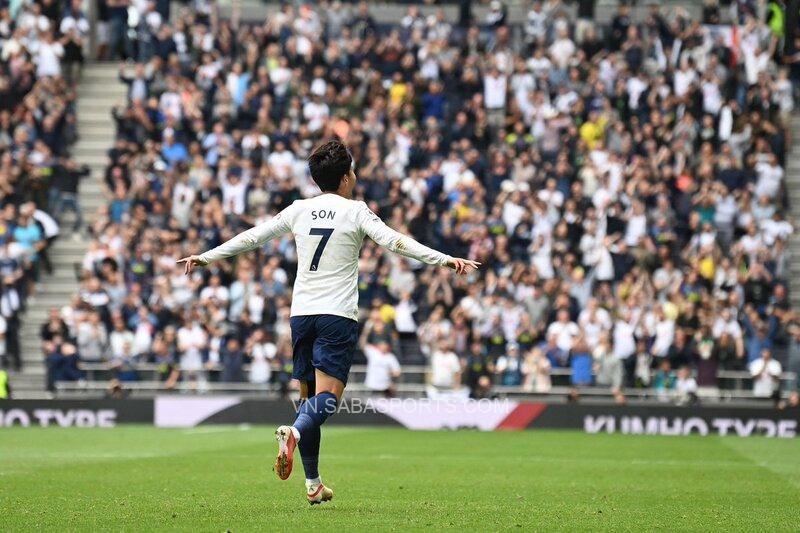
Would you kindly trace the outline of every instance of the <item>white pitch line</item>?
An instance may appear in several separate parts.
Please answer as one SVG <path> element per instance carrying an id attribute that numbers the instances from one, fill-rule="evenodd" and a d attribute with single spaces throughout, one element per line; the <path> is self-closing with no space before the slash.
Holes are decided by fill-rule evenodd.
<path id="1" fill-rule="evenodd" d="M 181 433 L 189 435 L 196 434 L 209 434 L 222 433 L 236 431 L 247 431 L 251 429 L 250 424 L 241 424 L 235 427 L 205 426 L 197 427 L 188 429 L 184 429 Z"/>

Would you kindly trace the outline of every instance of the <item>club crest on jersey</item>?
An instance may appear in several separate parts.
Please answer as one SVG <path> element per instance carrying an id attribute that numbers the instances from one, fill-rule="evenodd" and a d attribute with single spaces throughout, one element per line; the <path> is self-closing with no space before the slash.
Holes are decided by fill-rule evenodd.
<path id="1" fill-rule="evenodd" d="M 324 209 L 317 211 L 311 211 L 312 220 L 324 219 L 333 220 L 335 216 L 335 211 L 328 211 Z"/>

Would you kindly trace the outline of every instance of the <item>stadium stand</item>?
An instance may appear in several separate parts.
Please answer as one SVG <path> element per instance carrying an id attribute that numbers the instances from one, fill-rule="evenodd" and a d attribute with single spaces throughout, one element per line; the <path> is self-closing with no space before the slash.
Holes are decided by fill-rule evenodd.
<path id="1" fill-rule="evenodd" d="M 0 131 L 0 243 L 0 363 L 19 372 L 22 364 L 21 318 L 36 295 L 42 279 L 60 275 L 75 276 L 52 255 L 62 244 L 60 223 L 68 212 L 72 220 L 70 227 L 75 236 L 82 228 L 81 210 L 77 202 L 79 181 L 86 171 L 70 154 L 70 147 L 77 140 L 74 87 L 80 77 L 84 43 L 90 26 L 79 1 L 64 3 L 5 3 L 0 10 Z"/>
<path id="2" fill-rule="evenodd" d="M 425 17 L 412 5 L 399 23 L 378 22 L 367 5 L 288 5 L 255 24 L 219 17 L 212 2 L 163 14 L 150 4 L 139 17 L 134 38 L 116 36 L 112 20 L 107 54 L 128 58 L 118 74 L 128 91 L 128 103 L 113 111 L 117 132 L 105 176 L 109 202 L 91 222 L 92 243 L 81 266 L 81 291 L 41 328 L 50 391 L 102 391 L 112 376 L 134 391 L 286 390 L 291 356 L 287 324 L 294 260 L 291 238 L 280 239 L 253 253 L 186 278 L 175 265 L 176 258 L 208 249 L 315 191 L 303 161 L 317 141 L 335 135 L 348 142 L 358 163 L 359 195 L 389 224 L 441 250 L 484 262 L 480 275 L 464 280 L 393 257 L 368 242 L 362 255 L 360 285 L 364 349 L 384 345 L 399 358 L 404 374 L 396 394 L 436 394 L 466 386 L 471 395 L 544 394 L 693 399 L 698 396 L 733 398 L 796 396 L 800 331 L 790 298 L 790 207 L 785 174 L 791 119 L 800 83 L 798 43 L 776 26 L 766 3 L 744 0 L 730 13 L 708 2 L 699 21 L 682 8 L 640 7 L 634 19 L 625 5 L 615 6 L 607 26 L 589 24 L 591 2 L 580 2 L 577 11 L 558 2 L 533 2 L 516 21 L 493 2 L 473 23 L 435 10 Z M 362 389 L 359 367 L 353 389 Z"/>

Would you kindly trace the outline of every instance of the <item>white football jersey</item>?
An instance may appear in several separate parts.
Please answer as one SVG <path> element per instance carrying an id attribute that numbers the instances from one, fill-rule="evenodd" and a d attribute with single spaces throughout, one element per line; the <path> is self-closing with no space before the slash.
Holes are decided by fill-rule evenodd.
<path id="1" fill-rule="evenodd" d="M 361 201 L 350 200 L 333 193 L 326 193 L 314 198 L 296 201 L 273 218 L 238 235 L 220 246 L 201 255 L 201 260 L 208 263 L 257 248 L 280 235 L 290 232 L 294 235 L 298 257 L 298 268 L 292 299 L 291 316 L 330 314 L 358 320 L 358 260 L 364 237 L 368 236 L 380 245 L 396 253 L 433 265 L 445 265 L 451 257 L 421 244 L 415 240 L 388 227 Z"/>

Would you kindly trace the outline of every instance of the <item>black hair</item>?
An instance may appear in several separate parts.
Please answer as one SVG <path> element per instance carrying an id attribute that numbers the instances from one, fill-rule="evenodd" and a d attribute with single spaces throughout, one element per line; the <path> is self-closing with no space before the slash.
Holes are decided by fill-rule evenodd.
<path id="1" fill-rule="evenodd" d="M 334 139 L 323 144 L 315 149 L 308 159 L 308 163 L 312 178 L 323 192 L 332 192 L 337 191 L 343 177 L 349 173 L 352 165 L 352 157 L 344 143 L 338 139 Z"/>

